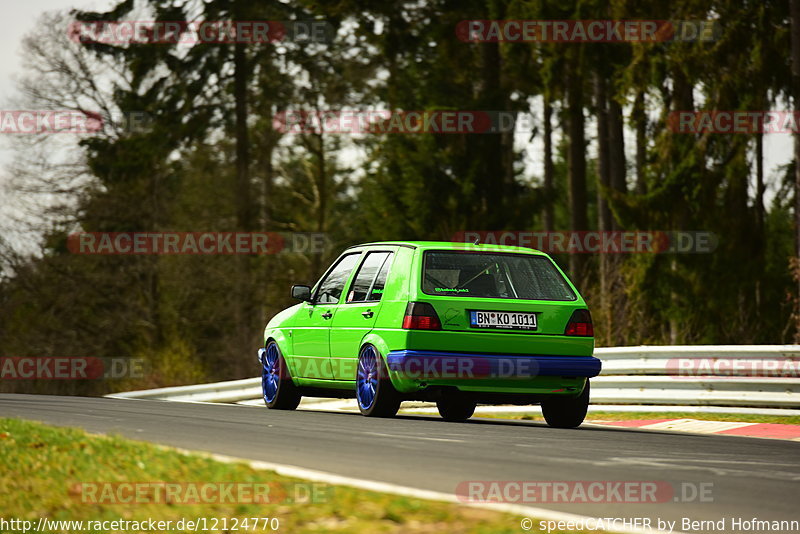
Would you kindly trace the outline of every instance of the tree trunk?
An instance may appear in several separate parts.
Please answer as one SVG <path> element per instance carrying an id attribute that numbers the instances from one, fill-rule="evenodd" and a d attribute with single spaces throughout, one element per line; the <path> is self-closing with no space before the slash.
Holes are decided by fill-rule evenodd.
<path id="1" fill-rule="evenodd" d="M 763 133 L 756 133 L 756 192 L 754 201 L 756 224 L 755 233 L 756 237 L 755 244 L 757 252 L 758 263 L 762 276 L 764 272 L 763 264 L 765 249 L 765 219 L 764 196 L 765 190 L 764 173 L 763 150 Z M 755 293 L 755 311 L 756 317 L 760 318 L 761 314 L 761 289 L 760 280 L 756 278 L 754 291 Z"/>
<path id="2" fill-rule="evenodd" d="M 597 144 L 598 148 L 597 163 L 598 184 L 597 191 L 598 215 L 598 229 L 603 232 L 610 230 L 612 226 L 611 215 L 606 196 L 606 190 L 610 185 L 609 136 L 610 132 L 608 118 L 606 82 L 603 73 L 594 73 L 594 87 L 597 122 Z"/>
<path id="3" fill-rule="evenodd" d="M 756 228 L 759 239 L 764 239 L 763 235 L 765 220 L 764 195 L 765 191 L 763 155 L 763 133 L 756 133 L 755 161 L 756 165 L 756 192 L 754 202 L 756 221 Z"/>
<path id="4" fill-rule="evenodd" d="M 265 132 L 265 141 L 263 161 L 264 171 L 262 183 L 263 185 L 263 226 L 265 230 L 274 231 L 274 207 L 272 198 L 274 190 L 274 173 L 273 156 L 278 134 L 272 131 Z M 265 123 L 271 125 L 273 120 L 272 107 L 268 105 L 266 109 Z"/>
<path id="5" fill-rule="evenodd" d="M 545 202 L 543 216 L 543 223 L 545 232 L 552 232 L 554 229 L 554 204 L 555 200 L 554 187 L 554 170 L 552 148 L 552 126 L 551 122 L 552 114 L 552 108 L 549 95 L 544 95 L 544 192 Z"/>
<path id="6" fill-rule="evenodd" d="M 598 179 L 597 190 L 597 201 L 598 231 L 607 232 L 612 229 L 611 214 L 607 199 L 607 192 L 610 185 L 609 142 L 609 132 L 606 79 L 604 73 L 598 70 L 594 74 L 594 92 L 597 122 L 597 175 Z M 598 334 L 601 339 L 597 340 L 603 345 L 609 345 L 609 335 L 611 331 L 611 311 L 608 278 L 609 265 L 610 261 L 608 255 L 601 252 L 598 257 L 599 269 L 599 285 L 601 317 L 604 327 Z"/>
<path id="7" fill-rule="evenodd" d="M 586 180 L 585 137 L 583 106 L 583 90 L 582 77 L 580 71 L 580 51 L 572 48 L 572 57 L 568 59 L 566 78 L 567 97 L 568 169 L 568 191 L 570 231 L 583 231 L 588 229 L 587 209 Z M 570 257 L 569 266 L 573 278 L 581 285 L 585 276 L 585 255 L 572 253 Z"/>
<path id="8" fill-rule="evenodd" d="M 504 164 L 504 135 L 507 139 L 509 134 L 491 134 L 474 141 L 478 144 L 483 169 L 480 177 L 481 201 L 480 220 L 490 230 L 500 230 L 507 217 L 504 213 L 504 200 L 507 196 L 509 189 L 507 170 Z M 501 55 L 498 43 L 487 43 L 481 49 L 482 72 L 483 88 L 480 97 L 481 102 L 485 109 L 503 111 L 505 107 L 500 80 L 501 74 Z"/>
<path id="9" fill-rule="evenodd" d="M 644 175 L 646 162 L 646 123 L 645 100 L 644 91 L 638 90 L 634 102 L 632 113 L 632 117 L 635 124 L 636 156 L 635 166 L 636 174 L 636 193 L 640 195 L 646 194 L 647 188 Z"/>
<path id="10" fill-rule="evenodd" d="M 247 87 L 249 75 L 245 43 L 237 41 L 234 45 L 233 61 L 234 75 L 233 93 L 235 110 L 236 176 L 235 194 L 236 208 L 236 231 L 253 231 L 253 223 L 249 166 L 250 162 L 249 153 Z M 253 346 L 255 332 L 252 327 L 256 309 L 252 300 L 250 258 L 241 254 L 236 260 L 235 301 L 233 305 L 235 312 L 236 338 L 230 356 L 232 367 L 237 373 L 241 362 L 233 355 L 246 353 L 249 348 Z"/>
<path id="11" fill-rule="evenodd" d="M 608 98 L 608 124 L 609 164 L 610 184 L 615 196 L 627 193 L 627 174 L 623 131 L 624 125 L 622 107 L 615 98 Z M 609 293 L 610 306 L 608 328 L 609 345 L 617 345 L 625 341 L 622 337 L 620 325 L 624 324 L 627 306 L 621 273 L 623 258 L 618 255 L 610 255 L 607 263 L 607 286 Z M 621 230 L 620 221 L 615 217 L 611 217 L 611 230 Z"/>
<path id="12" fill-rule="evenodd" d="M 235 119 L 236 159 L 236 198 L 237 230 L 242 231 L 252 230 L 252 218 L 249 164 L 249 145 L 247 121 L 248 114 L 247 103 L 247 94 L 248 70 L 245 48 L 245 43 L 237 42 L 234 46 L 234 85 Z"/>
<path id="13" fill-rule="evenodd" d="M 791 75 L 792 101 L 795 114 L 800 110 L 800 0 L 790 0 L 791 30 Z M 794 158 L 795 229 L 795 262 L 800 261 L 800 133 L 796 132 L 793 134 Z M 795 311 L 797 324 L 795 330 L 795 342 L 800 342 L 800 276 L 796 275 L 797 271 L 795 264 L 795 278 L 798 285 L 797 304 Z"/>
<path id="14" fill-rule="evenodd" d="M 311 134 L 308 144 L 309 151 L 316 156 L 317 162 L 317 166 L 312 172 L 316 173 L 313 177 L 317 193 L 317 209 L 315 231 L 319 233 L 325 233 L 328 224 L 327 217 L 329 187 L 326 160 L 326 150 L 323 132 Z M 311 263 L 312 271 L 312 277 L 317 277 L 321 275 L 323 267 L 322 262 L 322 252 L 318 251 L 313 251 Z"/>
<path id="15" fill-rule="evenodd" d="M 672 70 L 673 84 L 673 90 L 670 96 L 670 106 L 673 111 L 690 111 L 694 110 L 693 85 L 687 79 L 679 64 Z M 681 204 L 670 210 L 669 230 L 685 230 L 685 222 L 688 218 L 687 209 Z M 670 344 L 674 345 L 685 340 L 688 336 L 680 330 L 680 323 L 674 315 L 669 319 L 670 339 Z M 669 265 L 673 277 L 677 277 L 678 267 L 677 255 L 672 255 Z M 676 289 L 671 289 L 670 296 L 673 310 L 678 308 L 678 293 Z M 680 146 L 694 142 L 693 140 L 679 137 L 674 141 Z"/>
<path id="16" fill-rule="evenodd" d="M 615 98 L 609 98 L 608 103 L 608 126 L 609 130 L 608 137 L 609 163 L 610 187 L 617 193 L 625 193 L 627 190 L 627 175 L 624 140 L 622 107 Z M 612 218 L 612 226 L 614 230 L 619 228 L 618 221 Z"/>

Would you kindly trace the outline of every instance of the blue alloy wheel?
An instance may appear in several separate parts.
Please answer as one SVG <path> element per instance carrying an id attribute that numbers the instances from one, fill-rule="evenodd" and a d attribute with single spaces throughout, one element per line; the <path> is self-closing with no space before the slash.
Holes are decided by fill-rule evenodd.
<path id="1" fill-rule="evenodd" d="M 300 391 L 294 383 L 286 367 L 286 363 L 276 342 L 271 341 L 266 348 L 258 350 L 258 356 L 262 366 L 262 392 L 266 406 L 271 409 L 293 410 L 298 406 L 302 396 Z"/>
<path id="2" fill-rule="evenodd" d="M 401 398 L 391 383 L 382 358 L 375 347 L 371 345 L 365 345 L 359 353 L 356 380 L 356 395 L 360 412 L 365 416 L 374 417 L 393 417 L 399 409 Z"/>
<path id="3" fill-rule="evenodd" d="M 361 410 L 369 410 L 372 406 L 375 400 L 378 388 L 378 373 L 377 356 L 375 350 L 371 345 L 367 345 L 362 350 L 359 356 L 358 364 L 357 383 L 357 397 Z"/>
<path id="4" fill-rule="evenodd" d="M 280 378 L 279 359 L 279 355 L 276 344 L 271 343 L 266 349 L 262 356 L 262 387 L 264 399 L 268 403 L 273 403 L 278 392 Z"/>

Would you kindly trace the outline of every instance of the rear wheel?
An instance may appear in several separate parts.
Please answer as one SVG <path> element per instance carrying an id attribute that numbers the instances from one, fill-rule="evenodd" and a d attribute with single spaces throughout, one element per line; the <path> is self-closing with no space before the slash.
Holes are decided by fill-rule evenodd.
<path id="1" fill-rule="evenodd" d="M 276 342 L 272 341 L 267 346 L 261 358 L 262 366 L 262 391 L 266 406 L 271 409 L 294 410 L 300 403 L 301 395 L 292 381 L 284 358 Z"/>
<path id="2" fill-rule="evenodd" d="M 542 413 L 549 426 L 560 428 L 573 428 L 577 427 L 584 421 L 588 408 L 590 392 L 590 386 L 588 378 L 584 389 L 579 396 L 568 398 L 556 398 L 541 402 Z"/>
<path id="3" fill-rule="evenodd" d="M 356 381 L 356 395 L 360 412 L 365 416 L 374 417 L 392 417 L 396 415 L 401 402 L 400 396 L 394 388 L 388 375 L 383 359 L 373 345 L 365 345 L 359 354 Z"/>
<path id="4" fill-rule="evenodd" d="M 437 408 L 441 417 L 446 421 L 459 422 L 465 421 L 472 416 L 476 407 L 476 402 L 461 396 L 449 397 L 437 401 Z"/>

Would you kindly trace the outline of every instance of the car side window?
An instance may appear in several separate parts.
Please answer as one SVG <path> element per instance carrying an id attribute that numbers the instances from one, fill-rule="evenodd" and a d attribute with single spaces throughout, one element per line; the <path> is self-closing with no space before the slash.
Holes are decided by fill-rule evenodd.
<path id="1" fill-rule="evenodd" d="M 392 261 L 392 254 L 390 253 L 385 260 L 377 276 L 369 293 L 368 300 L 374 301 L 378 301 L 381 299 L 386 282 L 389 271 Z"/>
<path id="2" fill-rule="evenodd" d="M 344 288 L 346 282 L 360 255 L 359 252 L 342 257 L 339 261 L 320 283 L 315 298 L 315 303 L 330 304 L 338 303 Z"/>
<path id="3" fill-rule="evenodd" d="M 390 252 L 370 252 L 363 261 L 357 273 L 346 300 L 348 302 L 359 302 L 379 300 L 382 292 L 383 282 L 381 284 L 380 291 L 376 293 L 374 290 L 374 286 L 377 282 L 376 276 L 383 272 L 383 268 L 391 254 Z"/>

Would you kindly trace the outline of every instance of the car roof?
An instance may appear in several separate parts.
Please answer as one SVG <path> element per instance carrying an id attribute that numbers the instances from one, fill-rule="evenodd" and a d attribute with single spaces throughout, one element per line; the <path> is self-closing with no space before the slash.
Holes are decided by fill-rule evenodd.
<path id="1" fill-rule="evenodd" d="M 384 241 L 380 242 L 373 242 L 356 245 L 349 247 L 348 250 L 379 246 L 383 245 L 388 246 L 397 246 L 425 250 L 449 250 L 477 252 L 493 252 L 520 253 L 536 255 L 544 255 L 545 253 L 532 248 L 492 244 L 477 244 L 462 242 L 438 241 Z"/>

